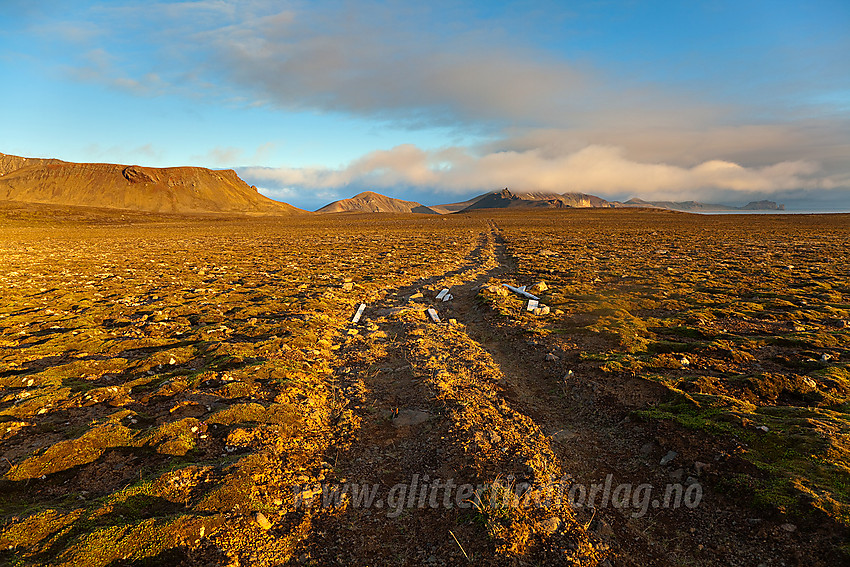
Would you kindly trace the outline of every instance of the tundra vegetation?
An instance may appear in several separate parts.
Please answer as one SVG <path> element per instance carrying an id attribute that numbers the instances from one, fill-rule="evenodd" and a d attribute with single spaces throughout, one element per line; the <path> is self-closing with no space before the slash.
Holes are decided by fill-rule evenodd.
<path id="1" fill-rule="evenodd" d="M 846 564 L 850 523 L 850 219 L 846 216 L 703 216 L 645 210 L 481 211 L 451 215 L 339 215 L 260 218 L 120 212 L 44 205 L 0 208 L 0 565 L 458 565 L 661 565 Z M 418 476 L 486 486 L 491 493 L 510 493 L 514 484 L 597 483 L 610 474 L 622 484 L 701 484 L 705 493 L 697 508 L 653 509 L 643 516 L 619 507 L 513 506 L 509 497 L 477 500 L 473 506 L 412 507 L 396 514 L 343 499 L 332 506 L 304 504 L 295 488 L 374 482 L 381 500 L 391 486 Z M 504 284 L 533 286 L 549 313 L 534 314 Z M 358 324 L 349 323 L 361 302 L 368 306 Z M 443 288 L 451 289 L 452 301 L 435 300 Z M 432 306 L 441 316 L 439 325 L 425 315 Z"/>

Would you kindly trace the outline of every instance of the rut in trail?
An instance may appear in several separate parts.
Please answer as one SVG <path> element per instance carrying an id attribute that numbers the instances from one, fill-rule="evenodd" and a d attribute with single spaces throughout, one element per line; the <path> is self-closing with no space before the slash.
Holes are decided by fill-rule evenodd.
<path id="1" fill-rule="evenodd" d="M 532 421 L 506 404 L 502 392 L 506 379 L 484 350 L 467 336 L 463 320 L 472 314 L 476 288 L 504 269 L 495 258 L 496 230 L 480 234 L 478 245 L 456 270 L 391 291 L 370 308 L 362 323 L 339 350 L 336 377 L 341 399 L 354 411 L 357 426 L 350 436 L 341 438 L 326 456 L 333 470 L 326 475 L 322 497 L 335 490 L 348 490 L 347 505 L 324 508 L 317 497 L 313 503 L 311 533 L 294 555 L 295 561 L 348 565 L 354 564 L 405 565 L 505 564 L 523 558 L 554 564 L 596 565 L 605 555 L 604 547 L 589 538 L 568 507 L 523 509 L 511 507 L 501 492 L 495 506 L 490 504 L 491 485 L 513 481 L 535 484 L 563 476 L 546 439 Z M 364 488 L 375 491 L 371 507 L 356 503 Z M 434 296 L 443 287 L 450 287 L 455 300 L 439 303 Z M 437 325 L 424 318 L 426 309 L 433 306 L 445 322 Z M 473 505 L 474 494 L 464 491 L 464 485 L 480 489 L 484 500 Z M 401 490 L 408 491 L 402 507 L 398 497 Z M 458 324 L 446 323 L 452 317 Z"/>
<path id="2" fill-rule="evenodd" d="M 577 484 L 589 488 L 611 476 L 613 484 L 649 485 L 660 492 L 672 479 L 658 463 L 659 446 L 642 426 L 623 419 L 626 413 L 608 405 L 612 387 L 619 396 L 646 396 L 651 386 L 639 379 L 611 386 L 589 376 L 563 379 L 563 367 L 572 354 L 560 351 L 560 362 L 546 362 L 554 342 L 531 338 L 498 317 L 480 299 L 479 290 L 488 283 L 512 282 L 512 264 L 498 228 L 493 223 L 464 262 L 453 270 L 386 293 L 369 308 L 360 325 L 350 328 L 337 353 L 335 379 L 340 401 L 354 415 L 325 456 L 329 467 L 318 495 L 301 513 L 310 516 L 310 531 L 293 555 L 293 563 L 331 565 L 715 565 L 719 545 L 730 551 L 723 558 L 729 565 L 749 565 L 755 557 L 779 563 L 794 551 L 747 537 L 730 528 L 730 518 L 747 513 L 707 490 L 698 509 L 647 510 L 648 500 L 621 506 L 572 507 L 565 501 L 568 490 Z M 511 501 L 511 495 L 526 485 L 532 487 L 519 504 Z M 434 298 L 442 288 L 449 288 L 454 300 L 442 303 Z M 436 325 L 424 315 L 432 306 L 443 321 Z M 478 501 L 459 487 L 468 485 L 486 497 Z"/>

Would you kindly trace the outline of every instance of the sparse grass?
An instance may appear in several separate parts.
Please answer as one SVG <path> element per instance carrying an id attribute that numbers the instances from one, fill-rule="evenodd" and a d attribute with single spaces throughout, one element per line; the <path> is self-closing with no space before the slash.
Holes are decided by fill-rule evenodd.
<path id="1" fill-rule="evenodd" d="M 52 557 L 59 564 L 106 564 L 118 561 L 141 561 L 178 548 L 196 548 L 211 539 L 228 554 L 255 547 L 257 535 L 241 526 L 221 524 L 219 512 L 262 510 L 274 515 L 267 492 L 283 492 L 281 475 L 319 461 L 334 435 L 329 423 L 342 431 L 350 420 L 326 383 L 337 329 L 349 320 L 355 306 L 381 290 L 452 269 L 476 245 L 477 231 L 462 239 L 429 219 L 422 221 L 439 231 L 410 231 L 406 223 L 387 218 L 376 223 L 335 218 L 293 220 L 144 217 L 117 223 L 108 215 L 65 221 L 60 217 L 14 217 L 0 228 L 0 447 L 9 460 L 2 465 L 3 526 L 0 541 L 27 565 Z M 166 482 L 172 472 L 196 466 L 219 470 Z M 343 278 L 356 276 L 356 291 L 342 291 Z M 298 527 L 281 541 L 297 540 Z M 459 225 L 480 226 L 481 221 L 460 221 Z"/>
<path id="2" fill-rule="evenodd" d="M 306 515 L 298 521 L 285 496 L 289 478 L 314 475 L 319 463 L 333 461 L 357 436 L 359 423 L 336 386 L 339 348 L 348 348 L 347 361 L 363 362 L 362 376 L 371 381 L 389 351 L 403 344 L 415 371 L 468 450 L 468 465 L 485 480 L 510 463 L 542 476 L 556 459 L 535 421 L 505 401 L 492 366 L 463 334 L 430 325 L 415 334 L 421 311 L 400 312 L 393 321 L 412 332 L 359 329 L 354 337 L 345 334 L 358 303 L 374 304 L 386 292 L 444 276 L 459 267 L 490 227 L 487 216 L 453 215 L 439 218 L 337 217 L 294 219 L 113 218 L 78 220 L 11 219 L 0 228 L 0 447 L 9 464 L 2 463 L 0 562 L 104 565 L 169 559 L 169 554 L 211 549 L 247 564 L 249 549 L 263 561 L 286 562 L 313 520 Z M 523 337 L 563 352 L 553 371 L 575 370 L 580 380 L 616 386 L 621 376 L 655 383 L 666 396 L 631 407 L 636 417 L 708 440 L 739 440 L 748 449 L 737 456 L 750 468 L 717 481 L 755 506 L 826 517 L 847 526 L 850 404 L 850 328 L 850 274 L 845 262 L 849 228 L 845 218 L 732 218 L 612 211 L 564 211 L 531 215 L 508 212 L 495 217 L 509 256 L 511 283 L 548 282 L 543 298 L 553 314 L 533 317 L 518 296 L 481 290 L 475 298 L 479 309 L 492 309 L 496 324 L 523 330 Z M 497 505 L 477 511 L 503 561 L 534 549 L 537 516 Z M 577 556 L 590 557 L 582 531 L 565 515 Z M 260 510 L 276 521 L 273 538 L 249 519 Z M 502 438 L 494 446 L 475 437 L 491 429 Z M 354 291 L 342 291 L 344 278 L 354 279 Z"/>
<path id="3" fill-rule="evenodd" d="M 552 330 L 561 342 L 576 345 L 579 371 L 641 377 L 663 385 L 673 393 L 672 401 L 632 409 L 636 417 L 652 421 L 664 421 L 711 438 L 743 440 L 749 448 L 740 456 L 758 472 L 737 484 L 754 503 L 800 512 L 816 509 L 846 526 L 850 499 L 847 490 L 850 456 L 850 416 L 846 411 L 850 393 L 850 375 L 846 367 L 850 354 L 850 298 L 847 292 L 848 268 L 844 258 L 850 230 L 844 217 L 766 218 L 697 217 L 673 214 L 650 227 L 637 216 L 618 218 L 622 224 L 613 229 L 601 212 L 589 212 L 567 232 L 543 214 L 535 219 L 511 217 L 500 220 L 511 257 L 516 261 L 520 284 L 545 279 L 562 300 L 551 302 L 567 313 L 535 326 L 518 317 L 512 322 L 532 332 L 542 324 Z M 538 255 L 543 243 L 559 255 Z M 767 435 L 755 429 L 756 425 L 769 427 Z"/>

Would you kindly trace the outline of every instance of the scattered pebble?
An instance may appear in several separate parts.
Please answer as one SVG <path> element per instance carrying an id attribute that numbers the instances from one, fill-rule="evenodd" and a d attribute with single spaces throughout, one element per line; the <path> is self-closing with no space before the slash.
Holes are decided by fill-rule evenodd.
<path id="1" fill-rule="evenodd" d="M 558 531 L 561 526 L 561 522 L 560 518 L 556 517 L 552 517 L 540 521 L 535 524 L 536 531 L 543 533 L 547 535 L 551 535 Z"/>
<path id="2" fill-rule="evenodd" d="M 254 515 L 254 519 L 256 522 L 262 529 L 267 531 L 272 528 L 272 524 L 266 517 L 263 513 L 258 511 Z"/>
<path id="3" fill-rule="evenodd" d="M 675 451 L 670 450 L 667 454 L 664 455 L 660 461 L 660 465 L 665 466 L 674 460 L 679 454 Z"/>

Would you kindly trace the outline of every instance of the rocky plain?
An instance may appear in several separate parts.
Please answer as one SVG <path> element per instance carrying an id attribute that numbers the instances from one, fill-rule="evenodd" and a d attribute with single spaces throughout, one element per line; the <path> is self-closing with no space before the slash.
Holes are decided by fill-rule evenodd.
<path id="1" fill-rule="evenodd" d="M 6 202 L 0 215 L 0 565 L 129 565 L 837 565 L 850 563 L 850 348 L 850 217 L 843 215 L 703 216 L 647 209 L 480 211 L 449 215 L 310 215 L 250 217 L 233 214 L 176 214 Z M 542 491 L 603 484 L 629 485 L 632 496 L 556 504 Z M 653 490 L 700 488 L 698 503 L 678 507 L 636 498 L 641 484 Z M 392 487 L 409 488 L 412 505 L 389 509 Z M 478 489 L 460 499 L 442 498 L 448 481 Z M 437 497 L 411 498 L 416 484 L 444 490 Z M 367 485 L 377 487 L 370 505 L 350 489 Z M 503 284 L 538 297 L 536 312 L 525 297 Z"/>

